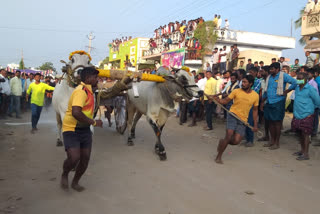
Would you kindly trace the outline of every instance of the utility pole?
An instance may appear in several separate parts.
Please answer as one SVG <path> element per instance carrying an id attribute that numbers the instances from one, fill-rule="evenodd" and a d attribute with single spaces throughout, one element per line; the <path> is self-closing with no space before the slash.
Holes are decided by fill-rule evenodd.
<path id="1" fill-rule="evenodd" d="M 291 38 L 293 35 L 293 19 L 291 17 Z"/>
<path id="2" fill-rule="evenodd" d="M 89 39 L 88 54 L 90 54 L 92 47 L 92 40 L 95 39 L 95 38 L 92 33 L 91 31 L 89 35 L 87 35 L 88 40 Z"/>

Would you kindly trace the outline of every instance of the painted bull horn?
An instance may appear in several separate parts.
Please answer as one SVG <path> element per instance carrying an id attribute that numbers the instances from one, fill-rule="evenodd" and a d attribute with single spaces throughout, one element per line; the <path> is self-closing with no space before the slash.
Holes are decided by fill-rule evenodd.
<path id="1" fill-rule="evenodd" d="M 98 76 L 101 77 L 108 77 L 108 78 L 121 80 L 124 76 L 128 75 L 132 75 L 136 78 L 138 78 L 142 81 L 162 82 L 165 82 L 165 79 L 161 76 L 160 76 L 153 74 L 149 74 L 138 72 L 134 72 L 123 70 L 109 70 L 97 69 L 99 72 Z"/>

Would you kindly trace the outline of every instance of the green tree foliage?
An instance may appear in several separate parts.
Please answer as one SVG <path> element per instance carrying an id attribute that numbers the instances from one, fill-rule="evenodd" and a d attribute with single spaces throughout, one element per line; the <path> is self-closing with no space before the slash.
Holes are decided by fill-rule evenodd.
<path id="1" fill-rule="evenodd" d="M 301 28 L 302 24 L 302 17 L 304 14 L 305 7 L 301 9 L 299 13 L 299 17 L 295 22 L 295 29 L 297 29 Z M 299 40 L 299 42 L 301 45 L 305 45 L 306 44 L 306 40 L 309 38 L 305 36 L 302 36 Z"/>
<path id="2" fill-rule="evenodd" d="M 46 62 L 44 63 L 37 69 L 45 71 L 48 70 L 56 71 L 55 67 L 54 67 L 52 62 Z"/>
<path id="3" fill-rule="evenodd" d="M 209 45 L 214 45 L 215 44 L 217 39 L 217 35 L 215 31 L 214 30 L 214 25 L 213 21 L 207 21 L 198 25 L 197 28 L 194 33 L 194 37 L 198 39 L 202 47 L 202 48 L 200 51 L 202 59 L 205 55 L 207 51 L 211 51 L 208 49 Z"/>
<path id="4" fill-rule="evenodd" d="M 19 69 L 25 69 L 25 65 L 23 59 L 21 59 L 21 61 L 19 63 Z"/>
<path id="5" fill-rule="evenodd" d="M 104 68 L 104 65 L 109 63 L 109 57 L 107 57 L 100 63 L 99 68 L 102 69 Z"/>

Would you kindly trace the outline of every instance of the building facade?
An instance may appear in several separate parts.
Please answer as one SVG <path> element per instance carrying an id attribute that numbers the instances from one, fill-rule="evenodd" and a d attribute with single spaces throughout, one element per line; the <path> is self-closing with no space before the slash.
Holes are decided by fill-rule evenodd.
<path id="1" fill-rule="evenodd" d="M 148 44 L 149 39 L 147 38 L 135 38 L 130 40 L 129 40 L 120 44 L 116 47 L 113 47 L 110 43 L 109 46 L 109 64 L 110 62 L 112 68 L 121 69 L 125 69 L 126 65 L 126 62 L 130 62 L 132 66 L 138 68 L 139 64 L 150 63 L 152 62 L 146 62 L 146 60 L 142 59 L 143 53 L 148 50 L 149 50 L 149 42 Z"/>

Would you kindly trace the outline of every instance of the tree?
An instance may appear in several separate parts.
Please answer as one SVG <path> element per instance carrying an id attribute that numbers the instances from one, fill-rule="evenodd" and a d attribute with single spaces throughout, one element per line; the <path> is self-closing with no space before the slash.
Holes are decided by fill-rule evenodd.
<path id="1" fill-rule="evenodd" d="M 201 44 L 202 48 L 200 51 L 201 57 L 203 58 L 208 50 L 208 47 L 210 44 L 213 45 L 216 43 L 217 37 L 216 33 L 214 30 L 214 25 L 213 21 L 207 21 L 198 25 L 194 33 L 194 37 L 199 40 L 200 44 Z"/>
<path id="2" fill-rule="evenodd" d="M 52 62 L 47 62 L 43 63 L 40 67 L 37 68 L 40 70 L 44 71 L 49 70 L 56 71 L 55 67 L 54 67 Z"/>
<path id="3" fill-rule="evenodd" d="M 298 18 L 295 22 L 295 29 L 297 29 L 301 28 L 302 24 L 302 16 L 304 15 L 305 7 L 300 10 L 299 19 Z M 307 40 L 310 38 L 307 36 L 303 36 L 299 39 L 299 43 L 302 45 L 305 45 Z"/>
<path id="4" fill-rule="evenodd" d="M 25 65 L 23 60 L 22 58 L 19 64 L 19 69 L 23 70 L 24 68 L 25 70 Z"/>
<path id="5" fill-rule="evenodd" d="M 109 57 L 107 57 L 100 63 L 99 68 L 102 69 L 104 68 L 104 65 L 109 63 Z"/>

